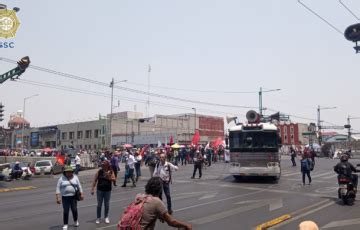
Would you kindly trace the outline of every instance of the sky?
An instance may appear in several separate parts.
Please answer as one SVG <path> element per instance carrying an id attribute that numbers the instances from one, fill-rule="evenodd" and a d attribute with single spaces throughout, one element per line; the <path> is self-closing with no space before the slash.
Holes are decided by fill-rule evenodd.
<path id="1" fill-rule="evenodd" d="M 0 125 L 6 126 L 10 114 L 22 109 L 25 98 L 35 94 L 40 95 L 26 100 L 26 119 L 30 121 L 32 126 L 42 126 L 95 119 L 110 112 L 110 87 L 106 85 L 114 78 L 115 82 L 127 80 L 116 84 L 114 92 L 114 112 L 127 111 L 143 111 L 143 115 L 193 113 L 195 107 L 197 113 L 216 116 L 237 115 L 241 121 L 250 107 L 258 111 L 258 92 L 261 87 L 265 90 L 282 89 L 263 93 L 263 104 L 266 114 L 278 112 L 289 114 L 293 122 L 307 123 L 317 121 L 317 106 L 338 108 L 321 111 L 321 119 L 325 121 L 324 125 L 344 125 L 348 115 L 360 118 L 360 108 L 357 103 L 360 96 L 358 72 L 358 63 L 360 56 L 355 54 L 352 43 L 348 41 L 339 33 L 312 14 L 295 0 L 220 0 L 115 0 L 103 1 L 77 0 L 49 1 L 1 0 L 10 8 L 19 7 L 21 11 L 17 15 L 21 22 L 15 38 L 9 39 L 0 39 L 0 43 L 12 41 L 16 44 L 14 49 L 0 49 L 0 57 L 17 61 L 24 56 L 29 56 L 34 66 L 105 83 L 101 86 L 30 68 L 21 76 L 19 81 L 7 81 L 0 85 L 0 100 L 5 106 L 5 119 Z M 302 0 L 310 7 L 341 31 L 358 21 L 336 0 Z M 360 2 L 353 0 L 344 0 L 349 7 L 360 16 Z M 0 60 L 0 73 L 4 73 L 16 65 Z M 150 78 L 150 92 L 159 96 L 150 96 L 150 110 L 146 108 L 148 81 Z M 60 90 L 53 87 L 75 91 L 79 90 L 97 92 L 95 95 Z M 360 130 L 360 120 L 353 119 L 352 124 L 354 129 Z M 165 99 L 164 96 L 190 100 L 196 103 Z M 133 93 L 134 89 L 143 93 Z M 147 72 L 150 64 L 151 72 Z"/>

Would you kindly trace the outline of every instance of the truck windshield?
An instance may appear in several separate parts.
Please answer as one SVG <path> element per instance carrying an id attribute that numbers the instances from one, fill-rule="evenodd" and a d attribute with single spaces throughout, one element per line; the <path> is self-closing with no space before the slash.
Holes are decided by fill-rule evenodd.
<path id="1" fill-rule="evenodd" d="M 256 130 L 258 131 L 238 131 L 230 132 L 229 135 L 230 149 L 238 149 L 246 151 L 277 151 L 278 145 L 278 136 L 276 131 L 262 131 Z"/>

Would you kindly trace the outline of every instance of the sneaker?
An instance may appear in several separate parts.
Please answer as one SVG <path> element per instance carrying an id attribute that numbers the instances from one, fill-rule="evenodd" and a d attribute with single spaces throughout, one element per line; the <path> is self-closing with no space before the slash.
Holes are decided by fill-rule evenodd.
<path id="1" fill-rule="evenodd" d="M 133 187 L 136 187 L 136 185 L 137 184 L 133 183 Z"/>
<path id="2" fill-rule="evenodd" d="M 96 219 L 96 224 L 100 224 L 100 219 L 98 219 L 100 218 Z"/>
<path id="3" fill-rule="evenodd" d="M 106 224 L 110 224 L 110 221 L 108 217 L 106 219 L 105 217 L 105 222 Z"/>
<path id="4" fill-rule="evenodd" d="M 126 184 L 124 184 L 120 187 L 126 187 Z"/>
<path id="5" fill-rule="evenodd" d="M 63 230 L 67 230 L 68 229 L 68 225 L 64 225 L 63 228 Z"/>
<path id="6" fill-rule="evenodd" d="M 79 221 L 76 221 L 75 223 L 75 227 L 79 227 Z"/>

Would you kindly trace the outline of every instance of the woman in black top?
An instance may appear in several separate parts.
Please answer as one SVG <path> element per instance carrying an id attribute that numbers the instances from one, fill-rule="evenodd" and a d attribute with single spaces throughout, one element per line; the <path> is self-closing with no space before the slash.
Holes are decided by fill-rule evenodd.
<path id="1" fill-rule="evenodd" d="M 112 169 L 111 168 L 109 161 L 105 160 L 102 164 L 102 168 L 96 173 L 91 192 L 92 196 L 95 192 L 95 187 L 97 187 L 97 216 L 96 223 L 99 224 L 100 222 L 101 215 L 101 211 L 103 200 L 104 202 L 105 210 L 104 215 L 105 219 L 105 223 L 109 224 L 110 223 L 109 218 L 109 211 L 111 192 L 112 188 L 112 184 L 115 180 L 115 175 Z"/>

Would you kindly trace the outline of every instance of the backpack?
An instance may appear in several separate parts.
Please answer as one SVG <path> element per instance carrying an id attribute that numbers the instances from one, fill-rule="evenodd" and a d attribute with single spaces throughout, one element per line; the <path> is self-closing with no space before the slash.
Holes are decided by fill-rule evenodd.
<path id="1" fill-rule="evenodd" d="M 128 206 L 122 215 L 118 223 L 117 228 L 119 230 L 140 230 L 142 229 L 140 224 L 144 209 L 144 203 L 151 200 L 152 198 L 150 195 L 138 194 L 133 202 L 130 204 Z"/>
<path id="2" fill-rule="evenodd" d="M 310 164 L 308 163 L 310 163 L 308 159 L 302 159 L 301 162 L 301 171 L 309 171 L 310 169 Z"/>

